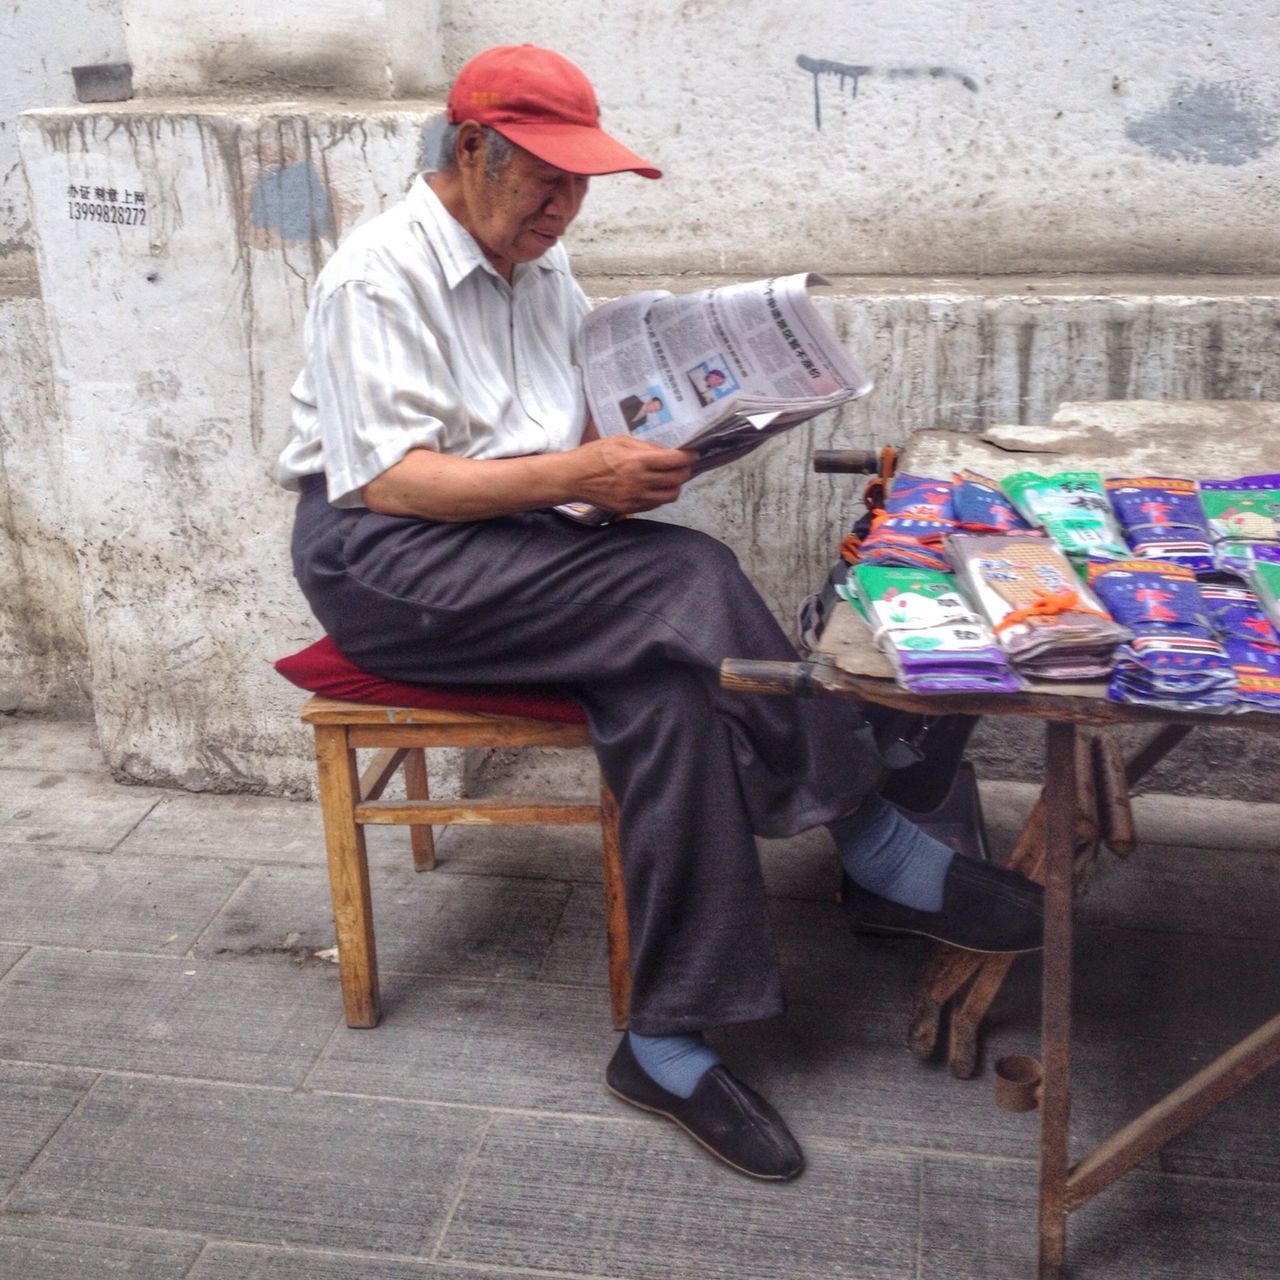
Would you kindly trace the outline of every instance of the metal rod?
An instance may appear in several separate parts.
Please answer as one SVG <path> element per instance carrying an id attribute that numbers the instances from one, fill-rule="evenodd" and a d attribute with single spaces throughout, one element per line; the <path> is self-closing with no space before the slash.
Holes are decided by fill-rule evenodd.
<path id="1" fill-rule="evenodd" d="M 873 475 L 878 473 L 880 464 L 878 450 L 858 450 L 844 449 L 842 450 L 815 450 L 812 457 L 813 471 L 820 473 L 863 474 Z"/>
<path id="2" fill-rule="evenodd" d="M 727 658 L 722 660 L 720 668 L 720 685 L 733 692 L 780 695 L 809 695 L 815 692 L 812 680 L 812 665 L 807 662 L 790 662 Z"/>

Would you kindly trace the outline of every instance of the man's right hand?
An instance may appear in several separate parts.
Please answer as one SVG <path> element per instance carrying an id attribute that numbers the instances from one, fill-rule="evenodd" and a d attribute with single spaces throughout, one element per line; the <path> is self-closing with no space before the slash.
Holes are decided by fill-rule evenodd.
<path id="1" fill-rule="evenodd" d="M 601 438 L 580 446 L 567 455 L 582 472 L 575 489 L 575 497 L 618 514 L 630 514 L 650 510 L 675 500 L 690 477 L 698 454 L 689 450 L 665 448 L 621 434 Z"/>

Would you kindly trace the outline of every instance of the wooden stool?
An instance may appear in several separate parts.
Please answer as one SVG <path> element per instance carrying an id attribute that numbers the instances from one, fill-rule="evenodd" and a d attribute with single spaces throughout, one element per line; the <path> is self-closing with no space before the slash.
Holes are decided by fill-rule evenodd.
<path id="1" fill-rule="evenodd" d="M 627 1027 L 630 985 L 627 932 L 616 801 L 602 779 L 599 804 L 537 798 L 430 800 L 425 747 L 589 746 L 586 725 L 483 712 L 409 708 L 347 702 L 314 696 L 303 706 L 302 719 L 313 727 L 346 1021 L 351 1027 L 374 1027 L 380 1016 L 375 939 L 364 830 L 366 824 L 410 825 L 415 866 L 420 872 L 435 866 L 432 824 L 541 825 L 600 825 L 602 835 L 609 978 L 613 1023 L 618 1030 Z M 397 770 L 403 770 L 407 800 L 390 802 L 380 798 Z M 379 752 L 361 773 L 358 767 L 356 749 L 369 747 Z"/>

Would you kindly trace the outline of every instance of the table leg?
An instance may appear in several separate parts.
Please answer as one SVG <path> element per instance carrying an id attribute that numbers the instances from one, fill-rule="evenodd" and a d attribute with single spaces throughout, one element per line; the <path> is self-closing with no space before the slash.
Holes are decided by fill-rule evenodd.
<path id="1" fill-rule="evenodd" d="M 1073 863 L 1076 798 L 1076 728 L 1069 723 L 1046 724 L 1045 945 L 1043 960 L 1042 1014 L 1043 1093 L 1041 1103 L 1041 1141 L 1039 1223 L 1039 1280 L 1059 1280 L 1065 1254 L 1069 1150 Z"/>

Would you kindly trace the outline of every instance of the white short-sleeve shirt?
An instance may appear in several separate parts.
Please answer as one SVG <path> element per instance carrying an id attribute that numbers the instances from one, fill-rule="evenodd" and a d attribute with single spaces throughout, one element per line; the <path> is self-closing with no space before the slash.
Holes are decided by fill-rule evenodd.
<path id="1" fill-rule="evenodd" d="M 534 262 L 517 264 L 510 285 L 499 275 L 471 236 L 447 211 L 423 178 L 418 178 L 404 201 L 355 230 L 339 247 L 319 276 L 304 327 L 305 364 L 291 392 L 293 434 L 277 465 L 278 482 L 296 490 L 303 475 L 325 473 L 329 501 L 342 508 L 363 506 L 360 489 L 419 445 L 462 457 L 499 458 L 565 450 L 579 443 L 587 410 L 574 351 L 578 329 L 590 305 L 570 273 L 566 251 L 558 244 Z"/>

